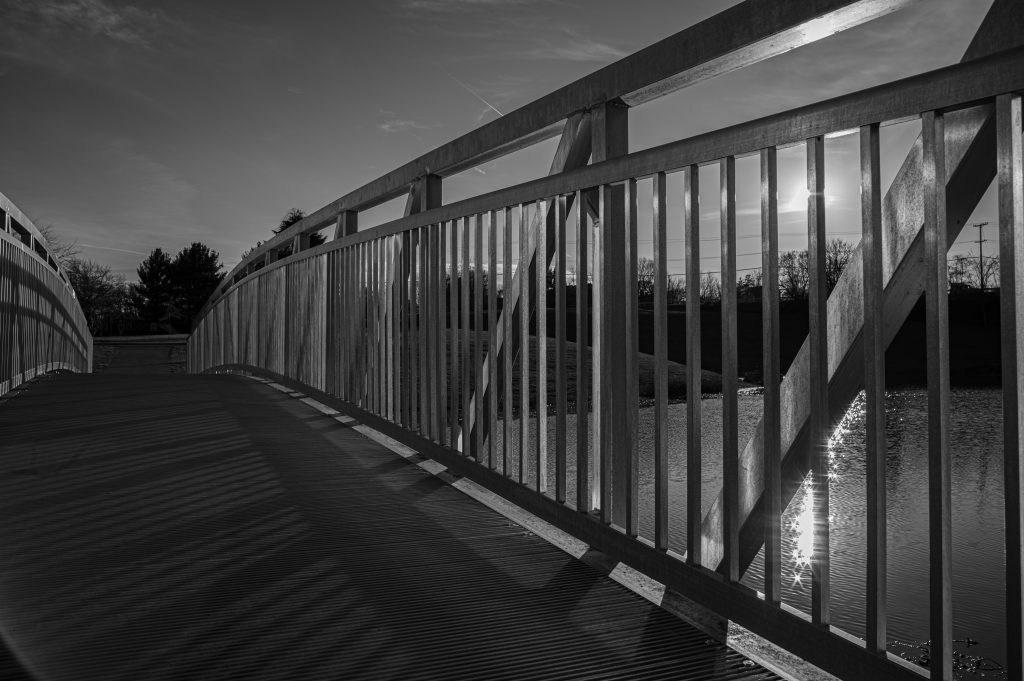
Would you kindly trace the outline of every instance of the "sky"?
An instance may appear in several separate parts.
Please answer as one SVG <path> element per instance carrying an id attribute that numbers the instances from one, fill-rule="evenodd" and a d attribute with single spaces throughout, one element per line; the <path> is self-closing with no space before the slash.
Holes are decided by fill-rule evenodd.
<path id="1" fill-rule="evenodd" d="M 476 127 L 736 3 L 707 0 L 641 0 L 628 4 L 604 0 L 382 0 L 375 2 L 269 2 L 265 0 L 135 0 L 0 0 L 0 84 L 7 100 L 0 110 L 0 189 L 39 226 L 49 225 L 89 258 L 134 281 L 137 264 L 157 246 L 174 253 L 196 240 L 218 251 L 228 270 L 294 206 L 309 213 L 367 182 Z M 638 150 L 958 62 L 989 5 L 989 0 L 922 0 L 908 8 L 764 62 L 688 88 L 630 111 L 630 150 Z M 552 140 L 444 180 L 445 203 L 546 174 L 556 141 Z M 855 242 L 859 207 L 855 179 L 857 136 L 829 140 L 826 162 L 830 233 Z M 800 182 L 803 149 L 780 151 L 780 192 L 782 249 L 803 247 Z M 920 127 L 912 123 L 883 129 L 883 183 L 890 179 Z M 985 247 L 995 250 L 995 206 L 991 189 L 971 220 L 988 222 Z M 399 200 L 360 215 L 361 228 L 401 216 L 405 201 Z M 744 177 L 750 176 L 753 159 L 740 159 L 740 236 L 757 218 L 744 213 Z M 740 269 L 758 263 L 757 241 L 740 242 Z M 976 251 L 977 230 L 966 230 L 954 252 Z M 717 168 L 709 167 L 701 189 L 706 203 L 717 185 Z M 717 209 L 705 216 L 712 230 Z"/>

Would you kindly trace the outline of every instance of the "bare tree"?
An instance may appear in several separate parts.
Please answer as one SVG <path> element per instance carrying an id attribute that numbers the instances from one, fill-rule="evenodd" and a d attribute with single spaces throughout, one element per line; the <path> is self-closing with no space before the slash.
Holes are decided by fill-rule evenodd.
<path id="1" fill-rule="evenodd" d="M 651 258 L 642 257 L 637 260 L 637 294 L 639 299 L 649 299 L 653 298 L 655 285 L 655 263 Z"/>
<path id="2" fill-rule="evenodd" d="M 668 304 L 680 304 L 685 301 L 686 293 L 686 285 L 684 277 L 668 277 L 666 285 L 666 300 Z"/>
<path id="3" fill-rule="evenodd" d="M 699 298 L 701 303 L 715 303 L 721 301 L 721 282 L 712 273 L 708 272 L 701 277 L 700 284 Z"/>
<path id="4" fill-rule="evenodd" d="M 955 255 L 947 262 L 947 272 L 950 288 L 955 290 L 974 289 L 984 290 L 999 279 L 999 261 L 997 257 L 988 257 L 979 259 L 977 255 L 969 253 Z"/>
<path id="5" fill-rule="evenodd" d="M 75 291 L 77 299 L 82 309 L 91 332 L 96 335 L 102 330 L 104 320 L 127 312 L 131 306 L 130 290 L 123 277 L 112 273 L 109 267 L 92 261 L 73 258 L 64 265 L 70 282 Z"/>
<path id="6" fill-rule="evenodd" d="M 848 264 L 852 255 L 854 249 L 854 245 L 839 238 L 835 238 L 827 242 L 825 249 L 825 264 L 826 286 L 827 292 L 830 294 L 837 284 L 840 277 L 843 271 Z"/>
<path id="7" fill-rule="evenodd" d="M 781 253 L 779 257 L 779 291 L 782 298 L 792 300 L 805 300 L 808 296 L 808 279 L 807 252 L 794 250 Z"/>
<path id="8" fill-rule="evenodd" d="M 49 252 L 57 263 L 66 269 L 71 260 L 75 259 L 81 252 L 76 241 L 69 241 L 59 234 L 52 224 L 47 224 L 39 228 L 39 231 L 45 240 Z"/>
<path id="9" fill-rule="evenodd" d="M 793 300 L 802 300 L 808 298 L 809 288 L 809 277 L 808 254 L 806 250 L 781 252 L 779 259 L 779 285 L 781 297 Z M 827 294 L 832 292 L 852 255 L 855 246 L 837 237 L 825 243 L 825 281 Z"/>

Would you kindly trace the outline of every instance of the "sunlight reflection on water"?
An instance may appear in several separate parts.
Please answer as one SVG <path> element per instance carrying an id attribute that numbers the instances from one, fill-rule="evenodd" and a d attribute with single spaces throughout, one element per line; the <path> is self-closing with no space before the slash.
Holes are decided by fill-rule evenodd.
<path id="1" fill-rule="evenodd" d="M 1000 391 L 963 389 L 952 391 L 949 429 L 952 478 L 954 638 L 970 642 L 970 654 L 994 660 L 1005 660 L 1005 590 L 1001 416 Z M 899 390 L 886 393 L 886 482 L 888 537 L 888 632 L 890 641 L 927 641 L 928 637 L 927 391 Z M 865 401 L 861 393 L 836 428 L 829 442 L 830 546 L 832 623 L 857 636 L 865 635 L 866 539 Z M 810 608 L 809 552 L 812 525 L 807 507 L 813 490 L 807 479 L 783 515 L 783 555 L 789 557 L 790 578 L 783 581 L 783 601 L 808 613 Z M 763 589 L 763 557 L 760 553 L 742 581 L 753 588 Z M 903 643 L 890 646 L 897 653 Z"/>

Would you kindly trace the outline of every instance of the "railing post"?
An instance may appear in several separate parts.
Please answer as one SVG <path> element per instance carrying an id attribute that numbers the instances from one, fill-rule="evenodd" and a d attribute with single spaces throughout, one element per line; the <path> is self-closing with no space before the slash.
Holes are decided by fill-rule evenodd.
<path id="1" fill-rule="evenodd" d="M 620 356 L 627 345 L 627 335 L 624 323 L 625 308 L 625 203 L 624 186 L 610 186 L 601 187 L 599 217 L 595 232 L 595 280 L 593 376 L 595 404 L 593 421 L 598 464 L 593 467 L 598 480 L 593 489 L 597 494 L 603 522 L 626 526 L 626 485 L 628 477 L 630 429 L 622 427 L 622 420 L 627 410 L 625 366 Z M 592 111 L 592 159 L 595 163 L 628 153 L 628 108 L 619 102 L 608 102 Z"/>
<path id="2" fill-rule="evenodd" d="M 409 190 L 404 215 L 416 214 L 442 205 L 442 178 L 434 174 L 428 174 L 414 181 Z"/>
<path id="3" fill-rule="evenodd" d="M 335 239 L 338 239 L 355 234 L 358 230 L 358 212 L 353 210 L 344 210 L 338 216 L 336 222 Z"/>

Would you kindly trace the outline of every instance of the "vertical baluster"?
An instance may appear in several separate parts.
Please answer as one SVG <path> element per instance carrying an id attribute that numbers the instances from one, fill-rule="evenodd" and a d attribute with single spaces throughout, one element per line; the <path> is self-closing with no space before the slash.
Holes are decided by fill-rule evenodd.
<path id="1" fill-rule="evenodd" d="M 363 402 L 363 380 L 362 365 L 365 346 L 362 342 L 361 333 L 365 310 L 364 305 L 364 297 L 361 283 L 362 265 L 362 251 L 364 244 L 360 243 L 352 246 L 350 254 L 350 281 L 353 300 L 352 304 L 353 320 L 349 335 L 349 342 L 354 354 L 353 365 L 351 370 L 352 402 L 362 407 Z M 291 296 L 286 273 L 285 277 L 286 295 L 286 307 Z M 285 337 L 286 344 L 285 348 L 286 366 L 290 354 L 288 344 L 288 333 Z"/>
<path id="2" fill-rule="evenodd" d="M 810 385 L 810 440 L 812 449 L 811 476 L 813 507 L 813 545 L 811 562 L 812 584 L 812 621 L 823 626 L 829 622 L 829 580 L 830 572 L 829 549 L 829 521 L 828 442 L 829 434 L 827 328 L 827 295 L 825 273 L 824 152 L 824 138 L 819 136 L 808 139 L 806 143 L 808 203 L 808 234 Z"/>
<path id="3" fill-rule="evenodd" d="M 367 390 L 367 409 L 372 412 L 376 412 L 375 388 L 376 354 L 377 345 L 376 332 L 375 285 L 375 257 L 376 243 L 373 239 L 367 242 L 366 255 L 366 287 L 367 307 L 366 330 L 365 336 L 367 341 L 367 370 L 366 374 Z"/>
<path id="4" fill-rule="evenodd" d="M 684 244 L 686 267 L 686 345 L 687 369 L 687 563 L 698 566 L 702 563 L 701 529 L 702 519 L 701 496 L 702 459 L 701 452 L 701 397 L 702 393 L 701 366 L 700 281 L 699 214 L 699 166 L 691 165 L 684 172 Z"/>
<path id="5" fill-rule="evenodd" d="M 410 391 L 411 372 L 415 365 L 412 359 L 410 348 L 415 348 L 415 311 L 412 301 L 411 291 L 414 286 L 415 255 L 417 231 L 411 230 L 398 236 L 402 239 L 408 234 L 408 244 L 403 243 L 400 254 L 400 261 L 403 267 L 408 263 L 408 268 L 403 272 L 404 276 L 385 277 L 384 281 L 385 287 L 389 284 L 400 296 L 403 302 L 399 315 L 395 321 L 398 328 L 403 330 L 402 339 L 403 345 L 398 350 L 404 361 L 402 368 L 404 372 L 403 390 L 404 398 L 408 403 L 409 418 L 404 427 L 415 429 L 414 401 Z M 391 361 L 387 356 L 384 361 Z"/>
<path id="6" fill-rule="evenodd" d="M 460 312 L 462 369 L 461 368 L 461 395 L 462 399 L 461 420 L 461 450 L 463 455 L 467 455 L 475 458 L 476 454 L 473 448 L 470 426 L 470 411 L 472 395 L 471 388 L 471 367 L 472 355 L 470 347 L 470 279 L 471 275 L 470 262 L 470 241 L 471 217 L 467 216 L 462 219 L 461 299 Z"/>
<path id="7" fill-rule="evenodd" d="M 338 340 L 340 351 L 337 369 L 336 369 L 339 380 L 338 397 L 346 401 L 350 400 L 348 386 L 349 373 L 348 368 L 351 362 L 350 349 L 347 342 L 347 330 L 350 326 L 351 320 L 348 280 L 347 255 L 349 248 L 345 248 L 337 250 L 337 267 L 339 287 L 338 294 L 339 298 L 338 321 Z M 281 358 L 282 371 L 285 358 L 283 354 L 283 337 L 282 335 Z M 282 276 L 282 312 L 284 307 L 284 284 Z"/>
<path id="8" fill-rule="evenodd" d="M 491 210 L 489 214 L 487 286 L 487 301 L 488 311 L 487 318 L 488 342 L 489 390 L 488 457 L 489 467 L 493 470 L 497 465 L 496 448 L 497 450 L 496 437 L 498 406 L 498 372 L 497 327 L 497 210 Z"/>
<path id="9" fill-rule="evenodd" d="M 1007 668 L 1009 678 L 1024 678 L 1024 613 L 1021 606 L 1024 595 L 1022 570 L 1024 542 L 1024 522 L 1021 486 L 1021 465 L 1024 458 L 1024 421 L 1021 373 L 1024 369 L 1024 167 L 1021 132 L 1022 124 L 1022 103 L 1020 95 L 1001 95 L 996 102 L 1000 269 L 1001 338 L 1003 407 L 1005 527 L 1006 542 Z"/>
<path id="10" fill-rule="evenodd" d="M 459 353 L 459 281 L 458 254 L 458 220 L 454 218 L 451 222 L 450 235 L 449 276 L 448 296 L 449 300 L 449 373 L 450 377 L 449 406 L 450 447 L 460 450 L 459 413 L 460 364 Z"/>
<path id="11" fill-rule="evenodd" d="M 412 231 L 406 231 L 399 234 L 400 250 L 397 256 L 399 260 L 397 274 L 394 281 L 394 287 L 398 292 L 401 303 L 396 320 L 396 327 L 399 333 L 395 341 L 398 346 L 395 371 L 398 375 L 400 384 L 397 400 L 399 404 L 399 417 L 401 425 L 406 428 L 411 428 L 412 422 L 410 387 L 410 353 L 412 345 L 410 334 L 412 327 L 412 311 L 410 303 L 411 267 L 413 236 Z"/>
<path id="12" fill-rule="evenodd" d="M 430 400 L 427 391 L 427 372 L 429 368 L 426 351 L 428 318 L 424 306 L 424 293 L 427 283 L 425 262 L 428 242 L 427 227 L 420 227 L 415 230 L 417 238 L 417 246 L 410 255 L 410 275 L 415 277 L 415 286 L 409 287 L 404 292 L 407 306 L 415 324 L 408 340 L 416 357 L 417 374 L 410 376 L 412 390 L 416 392 L 416 401 L 419 408 L 419 415 L 416 419 L 417 427 L 421 435 L 428 436 L 429 423 L 427 416 Z"/>
<path id="13" fill-rule="evenodd" d="M 482 213 L 476 216 L 476 228 L 474 234 L 474 285 L 473 308 L 474 350 L 473 358 L 474 376 L 473 400 L 475 405 L 475 422 L 473 430 L 475 435 L 474 450 L 479 461 L 484 461 L 484 427 L 483 422 L 484 414 L 483 331 L 484 292 L 483 288 L 484 278 L 483 257 L 484 217 Z"/>
<path id="14" fill-rule="evenodd" d="M 370 331 L 371 327 L 370 308 L 371 303 L 369 286 L 370 278 L 370 249 L 372 241 L 361 243 L 359 282 L 361 293 L 361 309 L 362 313 L 360 322 L 359 341 L 361 357 L 360 382 L 361 382 L 362 407 L 367 410 L 371 410 L 370 395 L 370 362 L 372 349 Z M 290 289 L 290 296 L 294 296 L 295 292 Z M 291 279 L 289 275 L 289 288 L 291 289 Z M 291 352 L 289 356 L 296 353 Z"/>
<path id="15" fill-rule="evenodd" d="M 360 258 L 362 265 L 359 274 L 359 286 L 362 290 L 362 307 L 363 311 L 359 342 L 362 348 L 362 407 L 369 412 L 373 412 L 373 382 L 370 377 L 373 369 L 373 298 L 371 294 L 370 284 L 373 280 L 373 258 L 370 257 L 373 241 L 362 244 L 362 253 Z M 289 271 L 290 302 L 294 303 L 296 293 L 293 288 L 294 276 Z M 290 353 L 297 355 L 293 348 Z"/>
<path id="16" fill-rule="evenodd" d="M 737 340 L 736 235 L 735 158 L 729 155 L 720 162 L 721 276 L 722 435 L 723 477 L 723 572 L 726 579 L 732 582 L 739 581 L 739 475 L 737 383 L 738 373 Z"/>
<path id="17" fill-rule="evenodd" d="M 588 282 L 589 276 L 588 253 L 588 236 L 589 230 L 585 194 L 578 190 L 575 195 L 576 215 L 575 233 L 576 237 L 576 343 L 577 357 L 576 380 L 577 442 L 577 511 L 588 512 L 592 509 L 591 466 L 588 437 L 590 430 L 588 423 L 590 408 L 589 402 L 590 396 L 588 356 L 591 352 L 589 348 L 589 307 Z"/>
<path id="18" fill-rule="evenodd" d="M 567 385 L 566 348 L 566 223 L 567 202 L 565 194 L 555 198 L 555 377 L 555 399 L 556 403 L 555 424 L 555 479 L 555 498 L 560 503 L 564 503 L 566 498 L 566 456 Z"/>
<path id="19" fill-rule="evenodd" d="M 413 266 L 416 270 L 416 289 L 406 296 L 406 305 L 410 307 L 416 321 L 416 346 L 418 374 L 416 378 L 417 402 L 420 408 L 418 422 L 418 432 L 424 437 L 429 437 L 430 427 L 428 415 L 430 411 L 430 395 L 427 380 L 430 368 L 429 356 L 427 350 L 428 326 L 429 322 L 424 295 L 427 289 L 427 248 L 429 244 L 428 229 L 426 225 L 416 229 L 418 240 L 417 248 L 413 253 Z"/>
<path id="20" fill-rule="evenodd" d="M 439 312 L 437 290 L 438 283 L 437 272 L 437 238 L 439 225 L 433 224 L 426 227 L 426 265 L 424 273 L 425 281 L 425 302 L 427 322 L 427 350 L 429 359 L 426 363 L 429 367 L 427 386 L 428 392 L 425 400 L 428 406 L 427 421 L 428 421 L 427 436 L 431 441 L 440 442 L 438 422 L 438 365 L 437 357 Z"/>
<path id="21" fill-rule="evenodd" d="M 774 146 L 760 151 L 762 275 L 762 328 L 763 342 L 762 367 L 764 390 L 763 441 L 765 518 L 764 589 L 766 603 L 776 605 L 781 602 L 781 521 L 782 509 L 781 496 L 780 335 L 778 269 L 778 245 L 777 152 Z"/>
<path id="22" fill-rule="evenodd" d="M 357 244 L 346 248 L 346 254 L 345 263 L 348 306 L 346 342 L 349 354 L 349 363 L 346 369 L 348 395 L 346 399 L 354 404 L 358 403 L 359 397 L 358 364 L 360 360 L 360 347 L 357 336 L 359 323 L 361 316 L 361 299 L 358 284 L 359 263 L 358 259 L 359 245 Z M 286 346 L 285 351 L 285 362 L 288 356 Z M 287 287 L 285 300 L 287 305 Z M 283 283 L 287 284 L 286 277 Z M 287 341 L 287 333 L 284 340 Z"/>
<path id="23" fill-rule="evenodd" d="M 929 112 L 922 115 L 925 262 L 927 270 L 925 291 L 926 317 L 929 442 L 929 487 L 930 626 L 932 678 L 952 679 L 952 662 L 950 464 L 948 444 L 949 385 L 947 278 L 946 260 L 947 246 L 945 192 L 946 180 L 944 142 L 944 120 L 941 113 Z"/>
<path id="24" fill-rule="evenodd" d="M 396 237 L 397 252 L 394 285 L 396 305 L 394 325 L 395 337 L 392 341 L 396 347 L 393 357 L 392 373 L 394 377 L 394 394 L 396 421 L 405 428 L 409 426 L 409 416 L 407 388 L 408 342 L 408 265 L 410 242 L 410 232 L 404 232 Z"/>
<path id="25" fill-rule="evenodd" d="M 866 626 L 866 643 L 869 651 L 884 654 L 886 648 L 887 568 L 885 465 L 886 452 L 884 391 L 885 387 L 885 343 L 883 333 L 883 312 L 882 239 L 879 128 L 878 123 L 860 127 L 861 197 L 864 332 L 864 378 L 866 401 L 867 581 Z"/>
<path id="26" fill-rule="evenodd" d="M 638 367 L 638 341 L 637 230 L 637 184 L 635 179 L 629 178 L 625 184 L 625 223 L 626 232 L 623 269 L 625 276 L 624 284 L 625 358 L 624 364 L 626 393 L 624 403 L 625 409 L 621 426 L 626 432 L 625 442 L 627 450 L 622 454 L 626 458 L 624 487 L 625 491 L 625 528 L 627 536 L 636 537 L 639 533 L 639 514 L 638 393 L 639 388 Z"/>
<path id="27" fill-rule="evenodd" d="M 435 309 L 434 314 L 436 323 L 435 336 L 435 351 L 434 362 L 436 374 L 435 386 L 436 420 L 436 440 L 441 444 L 448 444 L 447 421 L 446 410 L 448 387 L 446 361 L 447 329 L 445 321 L 447 312 L 446 297 L 446 223 L 440 221 L 435 227 L 434 257 L 435 269 Z"/>
<path id="28" fill-rule="evenodd" d="M 608 323 L 606 318 L 609 305 L 609 292 L 605 284 L 607 264 L 604 254 L 606 230 L 605 226 L 610 217 L 612 198 L 607 187 L 603 186 L 598 189 L 598 215 L 593 234 L 594 287 L 592 376 L 593 396 L 593 423 L 595 462 L 591 469 L 591 489 L 595 497 L 593 505 L 599 509 L 602 522 L 609 524 L 612 520 L 611 495 L 611 462 L 612 450 L 605 420 L 612 415 L 605 413 L 603 407 L 610 401 L 605 394 L 608 389 L 609 377 L 605 376 L 602 369 L 606 369 L 605 355 L 610 353 L 604 348 L 604 325 Z"/>
<path id="29" fill-rule="evenodd" d="M 401 346 L 400 342 L 402 321 L 401 312 L 404 308 L 404 291 L 401 285 L 401 235 L 386 238 L 386 247 L 387 257 L 385 262 L 387 270 L 385 281 L 387 285 L 386 294 L 386 364 L 387 368 L 386 379 L 386 413 L 389 420 L 401 421 L 398 394 L 400 375 L 396 366 L 400 364 Z"/>
<path id="30" fill-rule="evenodd" d="M 547 308 L 546 295 L 548 263 L 546 251 L 548 220 L 554 218 L 553 211 L 548 212 L 548 202 L 538 201 L 536 205 L 536 216 L 537 232 L 535 236 L 536 290 L 536 332 L 537 354 L 536 389 L 537 417 L 535 423 L 537 479 L 536 488 L 539 493 L 546 493 L 548 488 L 547 471 Z"/>
<path id="31" fill-rule="evenodd" d="M 413 373 L 415 365 L 413 354 L 415 350 L 414 333 L 416 327 L 411 292 L 414 280 L 415 235 L 413 229 L 402 233 L 402 263 L 401 292 L 404 302 L 401 319 L 402 337 L 401 360 L 402 377 L 403 427 L 410 429 L 414 428 L 415 421 L 413 391 Z"/>
<path id="32" fill-rule="evenodd" d="M 504 408 L 502 470 L 502 475 L 508 475 L 509 458 L 512 450 L 513 436 L 512 416 L 514 377 L 514 357 L 511 350 L 513 333 L 513 315 L 510 300 L 512 288 L 512 255 L 513 211 L 511 207 L 506 207 L 504 213 L 503 236 L 503 292 L 502 317 L 504 325 L 503 334 L 504 346 L 503 403 Z"/>
<path id="33" fill-rule="evenodd" d="M 427 226 L 417 229 L 419 245 L 416 252 L 417 272 L 416 285 L 413 296 L 410 301 L 415 311 L 418 327 L 418 416 L 417 421 L 419 434 L 429 438 L 429 364 L 428 343 L 429 299 L 427 293 L 428 276 L 427 271 L 429 235 Z"/>
<path id="34" fill-rule="evenodd" d="M 655 527 L 654 538 L 655 547 L 660 550 L 667 550 L 669 533 L 668 497 L 668 448 L 667 331 L 668 327 L 667 310 L 667 190 L 666 173 L 658 172 L 653 177 L 653 210 L 652 214 L 653 232 L 654 290 L 654 414 L 654 523 Z"/>
<path id="35" fill-rule="evenodd" d="M 521 207 L 521 218 L 519 228 L 520 248 L 519 271 L 520 291 L 519 300 L 521 341 L 520 346 L 520 392 L 521 413 L 520 418 L 520 442 L 518 462 L 519 466 L 518 480 L 521 484 L 528 479 L 526 473 L 527 459 L 526 454 L 529 448 L 530 364 L 529 339 L 530 307 L 530 279 L 528 270 L 530 221 L 528 205 L 524 203 Z"/>
<path id="36" fill-rule="evenodd" d="M 377 350 L 376 394 L 377 414 L 386 418 L 387 354 L 386 324 L 387 308 L 387 273 L 386 269 L 387 257 L 387 238 L 376 239 L 375 267 L 376 277 L 375 281 L 376 319 L 376 330 L 377 338 L 375 346 Z"/>
<path id="37" fill-rule="evenodd" d="M 378 318 L 377 324 L 378 342 L 378 384 L 377 388 L 378 412 L 382 417 L 387 418 L 387 397 L 388 345 L 387 332 L 388 298 L 387 292 L 388 286 L 387 274 L 388 254 L 388 238 L 378 239 L 377 262 L 377 296 Z M 309 272 L 303 271 L 307 276 Z"/>
<path id="38" fill-rule="evenodd" d="M 420 383 L 422 364 L 420 354 L 423 340 L 422 333 L 423 321 L 418 308 L 418 295 L 421 274 L 419 259 L 421 248 L 421 230 L 417 228 L 410 231 L 409 268 L 409 279 L 406 293 L 408 304 L 408 317 L 409 321 L 408 340 L 409 349 L 407 374 L 408 380 L 407 394 L 409 401 L 410 420 L 409 428 L 418 432 L 422 429 L 420 390 Z"/>
<path id="39" fill-rule="evenodd" d="M 347 343 L 347 335 L 345 331 L 350 325 L 351 318 L 348 295 L 349 295 L 346 259 L 349 248 L 345 247 L 335 252 L 336 260 L 336 279 L 338 283 L 338 290 L 337 333 L 339 349 L 336 370 L 339 382 L 337 396 L 343 400 L 349 401 L 348 384 L 349 375 L 347 369 L 351 362 L 350 349 Z M 281 363 L 282 368 L 284 358 L 282 354 Z"/>
<path id="40" fill-rule="evenodd" d="M 373 240 L 364 243 L 363 254 L 363 269 L 361 273 L 361 284 L 363 291 L 365 313 L 363 318 L 362 331 L 360 341 L 364 347 L 363 356 L 364 408 L 369 411 L 373 411 L 373 403 L 372 399 L 373 391 L 372 373 L 374 352 L 373 339 L 373 310 L 372 285 L 372 254 Z"/>

